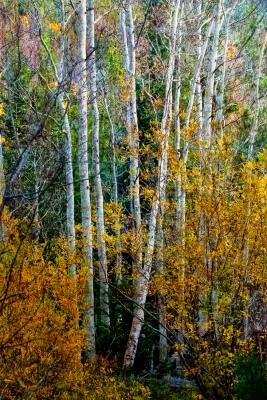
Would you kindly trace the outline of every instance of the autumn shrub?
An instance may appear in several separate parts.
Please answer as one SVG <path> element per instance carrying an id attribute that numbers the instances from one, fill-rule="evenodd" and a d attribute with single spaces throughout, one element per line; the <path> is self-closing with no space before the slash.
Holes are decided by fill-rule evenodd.
<path id="1" fill-rule="evenodd" d="M 59 395 L 67 389 L 74 391 L 79 389 L 81 364 L 79 357 L 84 341 L 83 331 L 78 328 L 78 313 L 76 301 L 76 290 L 74 280 L 67 274 L 67 264 L 62 261 L 53 263 L 44 258 L 44 245 L 31 240 L 27 232 L 20 232 L 18 228 L 18 221 L 11 218 L 6 214 L 3 219 L 5 238 L 1 243 L 0 258 L 0 288 L 1 292 L 0 309 L 0 347 L 1 351 L 0 372 L 0 379 L 1 395 L 5 398 L 49 398 Z"/>
<path id="2" fill-rule="evenodd" d="M 211 174 L 200 176 L 198 168 L 191 167 L 188 184 L 187 232 L 183 240 L 173 240 L 172 229 L 168 237 L 169 245 L 164 254 L 165 262 L 168 267 L 168 273 L 155 282 L 166 297 L 166 304 L 169 326 L 182 337 L 176 347 L 189 378 L 195 380 L 203 396 L 207 399 L 233 399 L 236 361 L 239 357 L 247 357 L 250 351 L 264 348 L 261 337 L 265 331 L 263 315 L 264 311 L 266 280 L 266 177 L 266 152 L 260 153 L 257 159 L 243 162 L 237 171 L 231 145 L 225 142 L 218 153 L 214 151 L 210 153 L 209 167 Z"/>
<path id="3" fill-rule="evenodd" d="M 82 365 L 81 356 L 86 343 L 85 333 L 79 325 L 80 315 L 84 307 L 83 292 L 86 276 L 83 272 L 78 256 L 76 261 L 80 271 L 75 281 L 68 272 L 68 264 L 69 260 L 64 239 L 58 239 L 50 250 L 50 260 L 44 245 L 32 240 L 29 235 L 30 230 L 22 226 L 17 219 L 12 219 L 6 211 L 2 219 L 2 229 L 4 233 L 4 239 L 0 245 L 0 350 L 1 354 L 0 363 L 0 397 L 6 399 L 72 399 L 76 398 L 83 399 L 149 399 L 149 390 L 139 383 L 120 380 L 116 378 L 108 363 L 100 362 L 93 365 Z"/>

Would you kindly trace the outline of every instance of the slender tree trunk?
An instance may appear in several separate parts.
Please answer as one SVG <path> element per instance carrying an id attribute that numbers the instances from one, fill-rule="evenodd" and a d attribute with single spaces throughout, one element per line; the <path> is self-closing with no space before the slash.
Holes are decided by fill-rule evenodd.
<path id="1" fill-rule="evenodd" d="M 211 40 L 209 55 L 207 66 L 207 76 L 206 81 L 204 101 L 203 112 L 203 138 L 207 147 L 209 147 L 211 138 L 211 129 L 212 111 L 214 90 L 215 74 L 216 66 L 218 55 L 219 38 L 220 30 L 220 25 L 222 6 L 222 0 L 216 0 L 213 13 L 214 17 L 213 16 L 214 21 Z"/>
<path id="2" fill-rule="evenodd" d="M 185 250 L 186 218 L 186 190 L 185 186 L 186 182 L 187 165 L 189 150 L 189 142 L 185 140 L 182 156 L 180 153 L 181 160 L 182 160 L 180 172 L 177 179 L 177 192 L 176 196 L 177 200 L 177 223 L 176 225 L 181 246 L 183 253 L 181 257 L 181 276 L 182 298 L 184 298 L 184 294 L 185 288 L 184 289 L 185 269 L 185 262 L 184 258 Z M 198 38 L 200 42 L 197 47 L 197 61 L 194 70 L 192 79 L 190 83 L 190 89 L 189 98 L 186 111 L 185 124 L 185 129 L 189 128 L 195 97 L 196 95 L 198 115 L 197 118 L 199 122 L 199 132 L 201 132 L 200 126 L 202 126 L 202 90 L 200 80 L 200 74 L 210 38 L 211 31 L 213 26 L 213 22 L 210 22 L 207 30 L 205 42 L 201 45 L 201 25 L 198 29 Z M 201 5 L 199 1 L 198 6 L 198 14 L 201 13 Z"/>
<path id="3" fill-rule="evenodd" d="M 134 310 L 134 314 L 129 337 L 124 357 L 124 361 L 123 365 L 124 369 L 132 367 L 134 363 L 138 343 L 141 331 L 142 326 L 144 322 L 144 309 L 146 301 L 148 290 L 148 285 L 150 278 L 151 269 L 155 242 L 156 224 L 159 205 L 159 200 L 158 195 L 154 201 L 151 209 L 149 225 L 148 240 L 146 252 L 142 274 L 139 277 L 137 284 L 136 291 L 136 295 L 135 302 L 136 306 Z"/>
<path id="4" fill-rule="evenodd" d="M 167 357 L 168 345 L 167 341 L 166 316 L 165 297 L 159 290 L 158 297 L 158 304 L 159 326 L 159 330 L 160 334 L 159 341 L 159 358 L 160 362 L 164 362 Z M 160 276 L 162 276 L 164 269 L 164 259 L 163 255 L 164 245 L 163 217 L 162 210 L 158 218 L 157 227 L 157 252 L 156 269 L 156 273 Z"/>
<path id="5" fill-rule="evenodd" d="M 70 126 L 68 116 L 65 109 L 63 128 L 65 135 L 65 167 L 66 185 L 67 207 L 67 229 L 68 243 L 71 256 L 75 255 L 76 243 L 75 236 L 75 222 L 74 213 L 75 209 L 74 194 L 73 171 L 72 154 L 72 142 Z M 76 265 L 72 262 L 70 266 L 70 272 L 73 278 L 76 278 Z"/>
<path id="6" fill-rule="evenodd" d="M 95 48 L 95 30 L 94 26 L 95 22 L 94 13 L 94 0 L 89 0 L 89 20 L 88 33 L 90 49 L 91 52 L 89 60 L 89 72 L 90 76 L 89 83 L 92 106 L 92 148 L 93 168 L 95 185 L 96 207 L 96 217 L 97 239 L 99 266 L 100 299 L 101 317 L 101 322 L 107 327 L 111 326 L 110 325 L 108 283 L 107 261 L 105 235 L 104 214 L 103 194 L 100 170 L 99 130 L 100 126 L 99 119 L 99 112 L 97 100 L 97 74 Z"/>
<path id="7" fill-rule="evenodd" d="M 110 141 L 112 153 L 112 171 L 113 191 L 112 198 L 114 202 L 118 205 L 118 187 L 117 178 L 116 155 L 116 140 L 114 126 L 109 110 L 106 98 L 104 101 L 106 110 L 110 124 Z M 116 242 L 116 281 L 119 286 L 122 280 L 122 264 L 121 243 L 120 237 L 121 233 L 119 226 L 120 226 L 120 221 L 117 217 L 115 223 L 117 227 L 115 228 Z"/>
<path id="8" fill-rule="evenodd" d="M 227 55 L 229 39 L 229 34 L 231 18 L 236 6 L 240 2 L 237 0 L 231 3 L 229 8 L 224 11 L 222 20 L 221 25 L 224 23 L 225 30 L 224 35 L 224 39 L 223 52 L 219 66 L 219 76 L 217 88 L 216 99 L 216 111 L 215 120 L 218 121 L 221 132 L 221 137 L 223 137 L 224 123 L 224 103 L 225 85 L 227 65 Z M 221 30 L 221 26 L 219 29 Z"/>
<path id="9" fill-rule="evenodd" d="M 74 199 L 73 166 L 72 157 L 72 142 L 70 125 L 68 115 L 68 111 L 65 105 L 64 86 L 64 62 L 66 41 L 65 34 L 65 5 L 64 0 L 61 0 L 61 11 L 60 9 L 61 17 L 61 31 L 62 31 L 60 43 L 60 52 L 58 65 L 55 64 L 51 53 L 44 39 L 40 29 L 40 39 L 46 51 L 48 57 L 53 68 L 58 90 L 59 92 L 57 96 L 57 103 L 63 123 L 63 131 L 65 135 L 64 151 L 65 159 L 66 194 L 67 196 L 67 227 L 68 245 L 71 259 L 75 253 L 76 244 L 75 243 L 75 223 L 74 212 L 75 208 Z M 70 272 L 73 278 L 76 278 L 76 266 L 73 262 L 70 266 Z"/>
<path id="10" fill-rule="evenodd" d="M 39 186 L 38 171 L 38 167 L 37 163 L 36 154 L 34 154 L 33 160 L 32 165 L 33 163 L 33 169 L 34 189 L 34 196 L 33 213 L 32 232 L 32 236 L 34 240 L 39 241 L 40 231 L 39 210 Z"/>
<path id="11" fill-rule="evenodd" d="M 202 91 L 201 77 L 199 72 L 196 83 L 196 100 L 197 106 L 198 120 L 199 128 L 198 126 L 199 134 L 202 130 L 203 120 Z M 197 39 L 198 43 L 197 48 L 197 55 L 199 61 L 201 59 L 202 49 L 202 28 L 200 24 L 197 33 Z M 202 0 L 197 0 L 197 10 L 198 20 L 201 21 L 202 11 Z"/>
<path id="12" fill-rule="evenodd" d="M 148 239 L 146 252 L 143 269 L 137 281 L 136 296 L 135 300 L 136 304 L 130 333 L 124 357 L 124 368 L 128 368 L 133 366 L 141 330 L 144 320 L 144 309 L 148 292 L 148 286 L 150 278 L 155 242 L 157 219 L 160 203 L 165 197 L 165 193 L 167 173 L 168 147 L 169 140 L 171 104 L 172 98 L 172 86 L 175 58 L 177 35 L 178 13 L 180 5 L 180 0 L 176 0 L 173 5 L 172 14 L 171 32 L 169 48 L 169 56 L 168 67 L 166 76 L 165 91 L 165 97 L 163 115 L 161 125 L 161 131 L 163 136 L 162 143 L 162 149 L 159 164 L 158 180 L 156 194 L 152 206 L 148 230 Z"/>
<path id="13" fill-rule="evenodd" d="M 218 83 L 217 93 L 216 100 L 217 106 L 216 115 L 216 119 L 219 123 L 221 131 L 221 133 L 223 133 L 224 125 L 224 101 L 225 87 L 226 67 L 227 59 L 227 55 L 229 36 L 229 21 L 228 17 L 226 17 L 225 22 L 225 31 L 224 48 L 223 53 L 220 70 L 220 77 Z"/>
<path id="14" fill-rule="evenodd" d="M 203 120 L 202 139 L 205 146 L 205 150 L 201 148 L 200 150 L 201 154 L 201 168 L 203 167 L 204 159 L 207 155 L 207 149 L 209 149 L 211 142 L 212 124 L 213 99 L 215 92 L 214 88 L 215 86 L 215 75 L 218 56 L 219 40 L 221 25 L 222 0 L 216 0 L 213 10 L 213 26 L 208 54 L 207 67 L 207 72 L 205 90 L 203 110 Z M 212 318 L 214 329 L 214 335 L 217 336 L 217 301 L 218 297 L 216 269 L 210 256 L 210 251 L 211 253 L 209 242 L 207 242 L 205 247 L 207 249 L 204 261 L 208 269 L 212 274 L 212 285 L 210 293 L 211 316 Z M 207 237 L 207 229 L 204 215 L 200 215 L 201 227 L 205 232 L 205 236 Z"/>
<path id="15" fill-rule="evenodd" d="M 186 211 L 186 197 L 185 184 L 184 180 L 186 176 L 186 170 L 189 151 L 189 142 L 185 140 L 183 150 L 182 159 L 182 164 L 180 173 L 177 179 L 177 190 L 176 197 L 178 201 L 177 206 L 177 227 L 179 236 L 183 242 L 184 241 L 185 233 Z M 213 24 L 211 21 L 206 35 L 206 39 L 201 48 L 200 54 L 198 51 L 198 58 L 197 62 L 195 66 L 193 77 L 190 84 L 190 91 L 189 98 L 186 111 L 185 124 L 185 129 L 188 129 L 189 125 L 195 97 L 197 83 L 200 76 L 200 72 L 202 67 L 204 58 L 206 53 L 208 42 Z"/>
<path id="16" fill-rule="evenodd" d="M 260 81 L 262 73 L 262 66 L 264 58 L 264 55 L 267 43 L 267 33 L 265 33 L 260 53 L 259 61 L 257 71 L 256 78 L 255 97 L 254 95 L 255 107 L 255 111 L 251 129 L 249 133 L 249 137 L 248 160 L 252 159 L 254 148 L 255 138 L 257 133 L 260 108 Z M 245 236 L 244 250 L 243 251 L 244 275 L 244 280 L 246 281 L 248 277 L 248 267 L 250 250 L 248 240 Z M 247 302 L 246 309 L 246 314 L 243 321 L 244 337 L 245 340 L 248 340 L 249 334 L 249 302 Z M 247 230 L 250 223 L 251 211 L 251 199 L 248 200 L 247 209 L 246 222 Z"/>
<path id="17" fill-rule="evenodd" d="M 257 133 L 259 121 L 260 103 L 260 82 L 262 71 L 262 66 L 264 58 L 265 49 L 267 44 L 267 34 L 266 32 L 264 38 L 263 43 L 261 49 L 258 66 L 256 78 L 256 84 L 254 101 L 255 103 L 255 110 L 251 129 L 249 133 L 249 139 L 248 160 L 252 157 L 254 149 L 255 138 Z"/>
<path id="18" fill-rule="evenodd" d="M 204 59 L 207 49 L 208 43 L 210 39 L 211 32 L 214 26 L 213 22 L 211 22 L 208 29 L 205 42 L 204 42 L 196 64 L 195 67 L 193 77 L 190 83 L 190 91 L 189 98 L 186 111 L 185 124 L 185 128 L 187 129 L 189 127 L 191 115 L 194 103 L 195 96 L 197 83 L 199 78 Z M 185 165 L 187 162 L 189 149 L 189 145 L 188 141 L 185 141 L 184 146 L 183 154 L 183 158 Z"/>
<path id="19" fill-rule="evenodd" d="M 120 14 L 120 22 L 122 42 L 124 57 L 124 65 L 126 73 L 126 78 L 129 89 L 126 116 L 126 124 L 128 132 L 130 157 L 130 184 L 131 208 L 135 223 L 135 234 L 137 239 L 135 253 L 135 261 L 137 273 L 140 273 L 142 266 L 142 254 L 141 231 L 142 225 L 141 216 L 140 195 L 139 172 L 139 141 L 138 124 L 136 100 L 136 81 L 135 77 L 136 71 L 136 64 L 134 24 L 132 6 L 132 0 L 128 0 L 123 2 Z"/>
<path id="20" fill-rule="evenodd" d="M 174 103 L 174 146 L 177 158 L 180 159 L 181 153 L 181 136 L 180 113 L 180 104 L 181 82 L 181 50 L 182 36 L 182 32 L 181 21 L 180 26 L 178 32 L 178 36 L 176 64 L 176 79 Z M 181 184 L 181 174 L 179 174 L 175 182 L 175 188 L 176 210 L 176 219 L 175 223 L 177 231 L 179 227 L 180 213 L 180 206 Z M 183 4 L 181 5 L 180 22 L 183 14 Z"/>
<path id="21" fill-rule="evenodd" d="M 86 0 L 80 0 L 78 24 L 78 69 L 77 73 L 78 95 L 78 128 L 79 134 L 78 155 L 80 179 L 81 206 L 82 214 L 83 246 L 84 260 L 88 269 L 88 283 L 86 296 L 88 304 L 85 320 L 88 341 L 87 346 L 87 353 L 89 360 L 95 359 L 95 335 L 94 312 L 93 268 L 92 239 L 91 205 L 90 194 L 90 188 L 88 164 L 88 139 L 87 106 L 87 80 L 86 57 Z"/>
<path id="22" fill-rule="evenodd" d="M 57 71 L 58 85 L 60 92 L 58 96 L 58 103 L 63 123 L 63 131 L 65 135 L 65 169 L 66 185 L 67 207 L 67 233 L 70 256 L 73 257 L 75 253 L 76 244 L 75 243 L 75 219 L 74 215 L 75 211 L 74 192 L 73 173 L 72 148 L 72 140 L 69 119 L 67 110 L 64 104 L 64 68 L 65 46 L 65 10 L 64 1 L 61 0 L 61 27 L 62 31 L 60 55 Z M 73 278 L 76 278 L 76 265 L 72 262 L 70 266 L 70 272 Z"/>

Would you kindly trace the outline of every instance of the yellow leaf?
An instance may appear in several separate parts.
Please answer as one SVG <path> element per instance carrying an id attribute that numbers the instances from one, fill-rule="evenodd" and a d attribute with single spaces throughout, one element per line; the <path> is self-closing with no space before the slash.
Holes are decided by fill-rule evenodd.
<path id="1" fill-rule="evenodd" d="M 50 23 L 50 25 L 51 30 L 55 31 L 53 32 L 58 32 L 58 34 L 61 30 L 61 24 L 57 22 L 54 22 Z"/>
<path id="2" fill-rule="evenodd" d="M 29 25 L 29 17 L 27 15 L 23 15 L 21 19 L 23 24 L 28 27 Z"/>

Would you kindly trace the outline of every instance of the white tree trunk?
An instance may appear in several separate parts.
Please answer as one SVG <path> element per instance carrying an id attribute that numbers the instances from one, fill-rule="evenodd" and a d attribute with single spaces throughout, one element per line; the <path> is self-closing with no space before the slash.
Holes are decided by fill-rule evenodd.
<path id="1" fill-rule="evenodd" d="M 181 167 L 181 172 L 178 176 L 176 184 L 177 190 L 176 188 L 177 208 L 176 212 L 177 216 L 177 221 L 176 225 L 180 239 L 184 241 L 185 234 L 186 212 L 186 196 L 185 185 L 184 181 L 186 174 L 186 170 L 189 151 L 189 142 L 185 140 L 183 150 L 182 159 L 183 163 Z M 206 52 L 209 39 L 213 23 L 211 22 L 208 29 L 206 36 L 206 40 L 201 47 L 201 52 L 198 51 L 198 59 L 194 69 L 193 77 L 190 84 L 190 91 L 188 103 L 186 111 L 185 124 L 185 130 L 189 127 L 191 115 L 193 107 L 196 91 L 197 83 L 199 79 L 201 70 Z M 182 273 L 183 276 L 183 270 Z"/>
<path id="2" fill-rule="evenodd" d="M 66 186 L 67 208 L 67 230 L 68 244 L 71 258 L 75 253 L 76 246 L 75 241 L 75 218 L 74 216 L 75 212 L 74 193 L 73 172 L 72 149 L 72 140 L 69 119 L 67 110 L 64 104 L 64 68 L 65 46 L 65 13 L 64 0 L 61 0 L 61 27 L 62 31 L 60 55 L 57 70 L 58 90 L 60 91 L 58 97 L 58 103 L 63 123 L 63 131 L 65 135 L 65 166 Z M 76 278 L 76 266 L 73 262 L 70 266 L 70 272 L 73 278 Z"/>
<path id="3" fill-rule="evenodd" d="M 254 148 L 254 143 L 258 128 L 258 123 L 260 107 L 260 81 L 262 73 L 262 66 L 264 58 L 265 51 L 267 43 L 267 33 L 265 33 L 261 49 L 257 71 L 256 78 L 256 83 L 254 99 L 255 103 L 255 111 L 251 129 L 249 133 L 249 137 L 248 160 L 252 159 Z M 243 258 L 244 268 L 244 280 L 247 281 L 249 259 L 250 251 L 249 243 L 247 237 L 245 237 L 244 242 Z M 247 301 L 246 308 L 246 314 L 243 320 L 244 338 L 247 341 L 249 337 L 249 301 Z M 251 212 L 251 200 L 249 199 L 247 206 L 246 225 L 248 230 L 250 222 Z"/>
<path id="4" fill-rule="evenodd" d="M 201 154 L 201 168 L 203 165 L 203 157 L 206 157 L 206 151 L 210 146 L 211 142 L 212 126 L 213 99 L 215 92 L 215 75 L 218 57 L 219 39 L 221 26 L 222 0 L 217 0 L 213 8 L 213 24 L 207 62 L 207 72 L 205 90 L 203 110 L 203 121 L 202 138 L 205 148 L 200 150 Z M 208 268 L 214 270 L 214 277 L 210 294 L 210 300 L 212 311 L 212 315 L 215 337 L 217 334 L 217 301 L 218 297 L 216 271 L 213 267 L 211 258 L 210 257 L 209 242 L 206 247 L 207 249 L 204 261 Z M 201 230 L 202 228 L 206 232 L 206 222 L 203 213 L 200 217 Z"/>
<path id="5" fill-rule="evenodd" d="M 112 198 L 118 205 L 118 187 L 117 178 L 116 155 L 116 140 L 113 122 L 110 114 L 108 105 L 106 99 L 104 99 L 105 105 L 106 110 L 110 124 L 110 138 L 112 153 L 112 171 L 113 189 L 113 193 Z M 122 264 L 121 243 L 121 238 L 120 240 L 121 232 L 119 227 L 120 225 L 120 221 L 117 217 L 115 223 L 118 226 L 115 228 L 116 242 L 116 281 L 119 286 L 122 280 Z"/>
<path id="6" fill-rule="evenodd" d="M 92 239 L 91 205 L 90 194 L 90 188 L 88 164 L 88 138 L 87 105 L 87 81 L 86 58 L 86 0 L 80 0 L 78 24 L 78 69 L 77 73 L 78 95 L 78 129 L 79 133 L 78 156 L 80 180 L 81 205 L 82 215 L 83 245 L 84 258 L 88 271 L 88 277 L 87 296 L 88 306 L 85 318 L 85 324 L 87 331 L 87 336 L 88 340 L 87 347 L 88 358 L 92 361 L 95 357 L 95 335 L 94 312 L 93 268 Z"/>
<path id="7" fill-rule="evenodd" d="M 226 17 L 225 22 L 225 31 L 224 48 L 223 53 L 220 70 L 220 77 L 218 83 L 216 98 L 216 107 L 217 105 L 216 114 L 216 119 L 219 123 L 221 131 L 223 134 L 224 124 L 224 103 L 225 83 L 226 71 L 227 55 L 229 36 L 229 21 L 228 17 Z"/>
<path id="8" fill-rule="evenodd" d="M 60 51 L 58 65 L 54 63 L 53 57 L 40 31 L 40 39 L 45 49 L 51 64 L 53 68 L 56 81 L 58 94 L 57 95 L 57 105 L 58 105 L 63 123 L 63 131 L 65 135 L 64 153 L 65 158 L 66 193 L 67 195 L 67 229 L 68 245 L 71 258 L 75 253 L 76 246 L 75 241 L 75 229 L 74 206 L 74 193 L 73 174 L 72 151 L 72 143 L 71 132 L 67 109 L 64 103 L 64 62 L 66 41 L 65 34 L 65 5 L 64 0 L 60 0 L 61 28 L 62 32 L 60 42 Z M 76 278 L 76 266 L 73 262 L 70 266 L 70 272 L 73 278 Z M 18 137 L 16 142 L 19 143 Z"/>
<path id="9" fill-rule="evenodd" d="M 135 249 L 135 261 L 137 272 L 140 273 L 142 266 L 142 254 L 141 231 L 142 225 L 141 216 L 140 195 L 139 172 L 139 141 L 138 124 L 136 98 L 136 64 L 134 24 L 132 6 L 132 0 L 128 0 L 123 2 L 120 14 L 120 24 L 122 41 L 122 45 L 124 57 L 124 66 L 126 74 L 127 85 L 129 85 L 129 91 L 126 115 L 126 123 L 129 141 L 130 161 L 130 184 L 131 208 L 135 223 L 136 237 L 141 239 L 136 242 L 137 249 Z"/>
<path id="10" fill-rule="evenodd" d="M 72 142 L 70 126 L 68 116 L 66 110 L 65 110 L 63 118 L 64 118 L 63 129 L 65 136 L 65 165 L 66 185 L 67 207 L 67 229 L 68 243 L 71 256 L 75 255 L 75 250 L 76 246 L 75 241 L 75 220 L 74 213 L 75 215 L 74 191 L 73 174 L 72 151 Z M 77 277 L 76 276 L 76 266 L 73 262 L 70 267 L 70 271 L 73 278 Z M 62 110 L 63 113 L 63 107 Z"/>
<path id="11" fill-rule="evenodd" d="M 213 27 L 210 47 L 209 56 L 207 66 L 207 75 L 206 80 L 204 101 L 203 112 L 203 138 L 207 147 L 209 147 L 211 138 L 211 130 L 212 110 L 214 90 L 215 74 L 216 66 L 218 55 L 219 38 L 220 30 L 220 25 L 222 6 L 222 0 L 217 0 L 213 10 L 213 18 L 214 22 Z"/>
<path id="12" fill-rule="evenodd" d="M 262 66 L 264 58 L 265 49 L 267 44 L 267 34 L 266 32 L 264 38 L 263 43 L 261 49 L 258 66 L 256 78 L 256 84 L 254 100 L 255 104 L 255 108 L 253 120 L 251 129 L 249 133 L 249 140 L 248 159 L 252 158 L 254 148 L 255 138 L 257 133 L 259 121 L 260 103 L 260 81 L 262 73 Z"/>
<path id="13" fill-rule="evenodd" d="M 162 149 L 159 164 L 158 180 L 156 194 L 152 206 L 148 230 L 148 239 L 146 253 L 143 268 L 137 283 L 134 314 L 130 333 L 124 357 L 124 368 L 128 368 L 133 366 L 141 330 L 144 320 L 144 309 L 148 292 L 148 286 L 150 278 L 155 242 L 157 219 L 160 203 L 165 198 L 165 194 L 167 173 L 168 147 L 170 126 L 171 100 L 172 86 L 175 58 L 177 35 L 178 13 L 180 5 L 180 0 L 175 0 L 172 11 L 172 16 L 171 31 L 169 49 L 169 58 L 165 86 L 165 97 L 163 115 L 161 125 L 161 131 L 163 136 L 162 143 Z"/>
<path id="14" fill-rule="evenodd" d="M 95 47 L 95 31 L 94 24 L 95 26 L 94 9 L 94 0 L 89 0 L 89 20 L 88 33 L 90 49 L 89 68 L 90 80 L 89 78 L 90 96 L 90 100 L 92 104 L 92 149 L 93 168 L 95 185 L 96 207 L 96 218 L 97 238 L 99 265 L 100 302 L 101 314 L 101 321 L 106 327 L 110 326 L 109 306 L 108 281 L 107 261 L 105 237 L 104 212 L 102 185 L 100 171 L 100 161 L 99 138 L 99 112 L 97 100 L 97 73 Z"/>
<path id="15" fill-rule="evenodd" d="M 217 88 L 216 99 L 216 113 L 215 118 L 219 123 L 221 131 L 221 137 L 223 136 L 224 124 L 224 103 L 225 85 L 227 65 L 227 54 L 229 39 L 229 33 L 231 18 L 234 11 L 236 7 L 240 0 L 237 0 L 232 3 L 228 9 L 224 10 L 221 24 L 222 26 L 224 22 L 224 38 L 223 53 L 221 58 L 221 62 L 219 64 L 219 76 Z"/>
<path id="16" fill-rule="evenodd" d="M 201 70 L 206 52 L 209 40 L 210 40 L 210 35 L 214 25 L 212 21 L 209 25 L 209 27 L 206 35 L 206 39 L 201 48 L 201 50 L 199 54 L 198 55 L 198 59 L 194 70 L 193 77 L 190 83 L 190 91 L 188 103 L 186 111 L 185 124 L 185 128 L 187 129 L 189 127 L 191 115 L 194 103 L 195 96 L 197 83 L 199 79 Z M 184 145 L 183 156 L 183 160 L 186 165 L 187 162 L 189 149 L 189 145 L 188 141 L 185 141 Z"/>
<path id="17" fill-rule="evenodd" d="M 180 103 L 181 81 L 181 54 L 182 32 L 182 28 L 180 25 L 178 33 L 178 42 L 177 57 L 176 62 L 177 66 L 176 73 L 176 85 L 174 105 L 174 145 L 177 156 L 179 160 L 181 156 L 181 136 L 180 115 L 179 116 L 180 109 Z M 181 206 L 180 208 L 182 190 L 181 173 L 177 177 L 175 184 L 176 213 L 176 228 L 179 232 L 179 228 L 181 219 Z M 183 11 L 183 4 L 181 5 L 180 20 L 181 22 Z"/>
<path id="18" fill-rule="evenodd" d="M 158 304 L 159 326 L 159 330 L 160 334 L 159 341 L 159 358 L 160 362 L 164 362 L 167 357 L 168 346 L 167 337 L 166 318 L 165 295 L 161 294 L 159 289 L 158 298 Z M 156 268 L 156 272 L 159 276 L 163 274 L 164 270 L 164 259 L 163 255 L 164 245 L 163 217 L 163 207 L 161 207 L 162 210 L 159 216 L 157 224 L 157 242 L 156 246 L 157 252 Z"/>
<path id="19" fill-rule="evenodd" d="M 206 38 L 203 44 L 202 43 L 201 26 L 199 26 L 198 31 L 197 58 L 192 79 L 190 83 L 190 89 L 189 98 L 186 111 L 185 124 L 185 129 L 188 129 L 194 104 L 195 96 L 197 101 L 197 110 L 198 114 L 197 117 L 199 124 L 199 132 L 201 132 L 202 120 L 202 91 L 200 79 L 200 75 L 210 36 L 213 24 L 214 23 L 210 22 L 206 34 Z M 176 195 L 177 203 L 176 216 L 177 220 L 176 225 L 178 235 L 183 253 L 185 253 L 186 216 L 186 191 L 185 184 L 187 167 L 187 163 L 189 151 L 189 141 L 184 142 L 183 154 L 181 155 L 182 163 L 180 172 L 177 178 L 176 187 Z M 180 278 L 182 283 L 181 286 L 181 295 L 183 299 L 185 290 L 183 283 L 185 276 L 185 262 L 183 254 L 181 256 L 181 273 Z M 197 7 L 198 16 L 201 14 L 201 2 L 198 2 Z"/>
<path id="20" fill-rule="evenodd" d="M 196 83 L 196 101 L 197 105 L 198 121 L 199 126 L 198 128 L 200 134 L 202 130 L 203 120 L 203 116 L 202 95 L 202 90 L 201 77 L 199 72 Z M 197 48 L 197 55 L 199 61 L 201 59 L 202 49 L 202 28 L 200 24 L 197 33 L 197 39 L 198 43 Z M 202 13 L 202 0 L 197 0 L 197 15 L 198 21 L 201 21 Z"/>

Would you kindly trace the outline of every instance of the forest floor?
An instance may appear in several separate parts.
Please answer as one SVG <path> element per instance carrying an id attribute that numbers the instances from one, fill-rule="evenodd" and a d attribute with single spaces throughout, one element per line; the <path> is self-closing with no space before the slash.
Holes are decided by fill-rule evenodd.
<path id="1" fill-rule="evenodd" d="M 151 399 L 156 400 L 191 400 L 195 399 L 198 392 L 193 383 L 184 382 L 186 384 L 176 385 L 168 382 L 164 379 L 150 379 L 147 381 L 142 382 L 150 389 L 151 393 Z"/>

